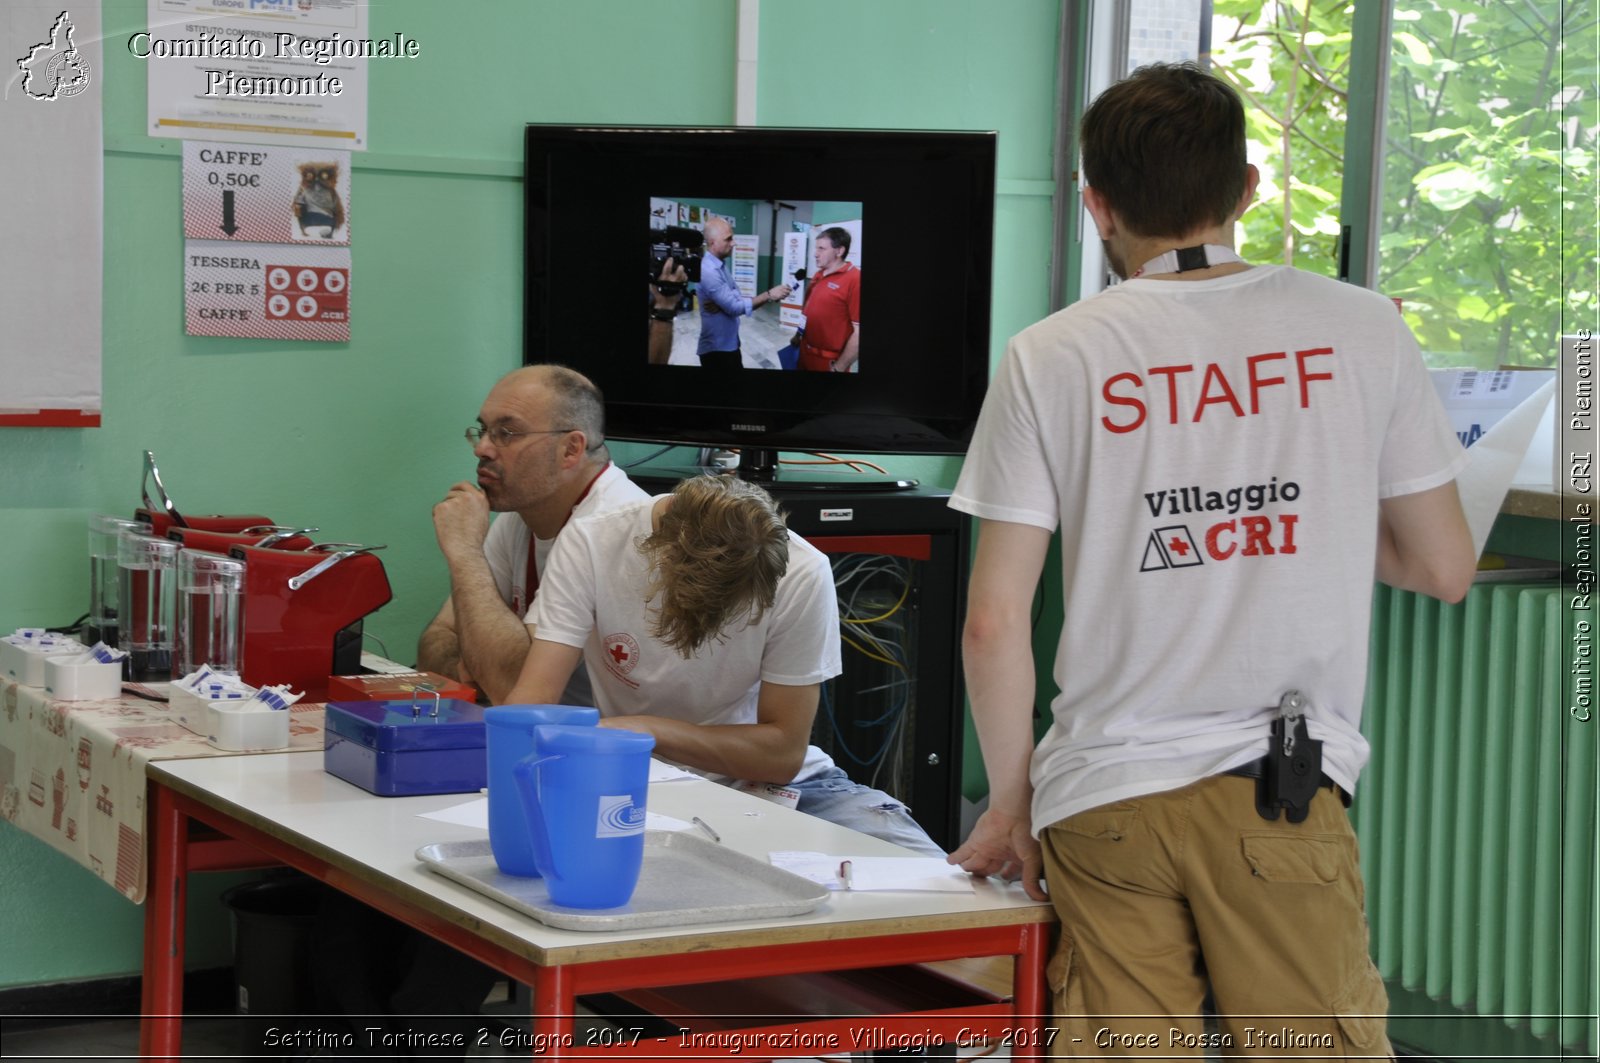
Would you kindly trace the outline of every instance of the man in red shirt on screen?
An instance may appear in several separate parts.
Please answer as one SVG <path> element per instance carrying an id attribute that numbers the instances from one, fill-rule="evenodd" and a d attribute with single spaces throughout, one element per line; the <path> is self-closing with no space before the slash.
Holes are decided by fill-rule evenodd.
<path id="1" fill-rule="evenodd" d="M 803 371 L 848 372 L 858 359 L 860 323 L 860 270 L 847 260 L 852 238 L 847 229 L 835 226 L 826 229 L 816 237 L 813 253 L 818 272 L 808 279 L 803 307 L 806 318 L 805 332 L 800 347 L 798 366 Z"/>

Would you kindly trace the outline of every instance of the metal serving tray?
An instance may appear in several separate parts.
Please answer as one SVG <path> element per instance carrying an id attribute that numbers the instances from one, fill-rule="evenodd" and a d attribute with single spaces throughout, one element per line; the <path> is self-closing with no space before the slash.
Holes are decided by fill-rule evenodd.
<path id="1" fill-rule="evenodd" d="M 766 919 L 807 914 L 828 898 L 830 890 L 805 878 L 694 835 L 681 832 L 645 831 L 644 856 L 638 885 L 628 905 L 607 909 L 579 909 L 552 904 L 544 879 L 505 875 L 497 869 L 488 839 L 427 845 L 417 849 L 416 857 L 432 869 L 545 924 L 560 929 L 597 932 Z"/>

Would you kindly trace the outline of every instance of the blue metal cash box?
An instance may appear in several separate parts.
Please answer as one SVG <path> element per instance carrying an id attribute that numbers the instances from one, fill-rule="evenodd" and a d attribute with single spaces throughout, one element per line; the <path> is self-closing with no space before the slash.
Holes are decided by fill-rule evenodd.
<path id="1" fill-rule="evenodd" d="M 333 702 L 325 707 L 324 770 L 382 797 L 450 793 L 474 793 L 484 788 L 488 779 L 483 707 L 456 699 L 429 700 Z"/>

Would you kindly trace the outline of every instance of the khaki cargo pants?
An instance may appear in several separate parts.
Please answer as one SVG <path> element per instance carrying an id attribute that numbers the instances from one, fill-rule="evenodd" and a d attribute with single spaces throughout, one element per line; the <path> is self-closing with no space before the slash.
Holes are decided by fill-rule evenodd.
<path id="1" fill-rule="evenodd" d="M 1218 775 L 1183 788 L 1092 809 L 1057 822 L 1042 834 L 1047 882 L 1062 923 L 1061 943 L 1048 968 L 1058 1032 L 1049 1050 L 1061 1057 L 1133 1056 L 1146 1059 L 1246 1055 L 1364 1059 L 1389 1058 L 1386 991 L 1370 957 L 1357 843 L 1336 790 L 1320 790 L 1304 823 L 1263 820 L 1256 811 L 1254 779 Z M 1201 1012 L 1208 982 L 1213 991 L 1218 1023 L 1208 1031 Z"/>

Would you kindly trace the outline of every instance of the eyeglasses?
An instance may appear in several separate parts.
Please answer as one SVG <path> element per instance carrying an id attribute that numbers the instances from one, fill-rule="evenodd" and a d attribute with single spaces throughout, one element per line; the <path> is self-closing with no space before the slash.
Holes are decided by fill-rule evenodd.
<path id="1" fill-rule="evenodd" d="M 465 437 L 475 448 L 485 436 L 495 447 L 505 447 L 518 437 L 537 435 L 564 434 L 577 430 L 573 428 L 568 428 L 549 430 L 537 430 L 522 432 L 514 431 L 502 426 L 487 428 L 475 425 L 465 429 Z"/>

